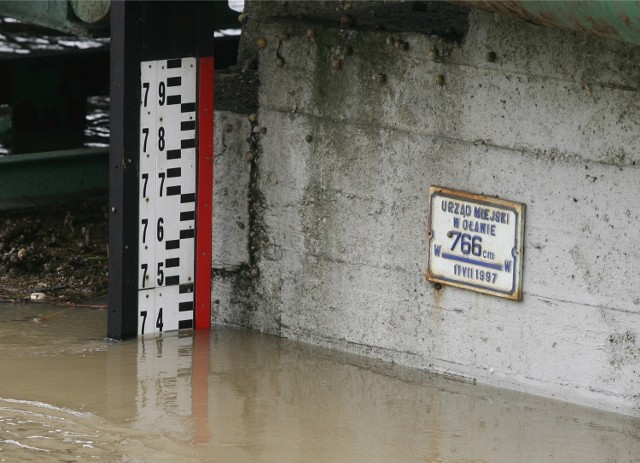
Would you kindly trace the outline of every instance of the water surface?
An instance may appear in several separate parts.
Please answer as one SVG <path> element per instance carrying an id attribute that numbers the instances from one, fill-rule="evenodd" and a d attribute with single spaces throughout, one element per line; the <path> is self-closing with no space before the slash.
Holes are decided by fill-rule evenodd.
<path id="1" fill-rule="evenodd" d="M 98 461 L 307 462 L 637 462 L 640 454 L 640 422 L 631 418 L 516 393 L 441 378 L 417 371 L 243 330 L 215 326 L 214 331 L 166 335 L 162 338 L 113 343 L 104 340 L 107 313 L 102 309 L 33 304 L 0 304 L 0 461 Z"/>

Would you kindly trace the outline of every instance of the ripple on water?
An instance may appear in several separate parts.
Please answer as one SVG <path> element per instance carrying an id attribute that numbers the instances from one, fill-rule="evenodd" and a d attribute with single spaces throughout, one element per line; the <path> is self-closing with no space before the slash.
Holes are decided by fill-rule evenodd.
<path id="1" fill-rule="evenodd" d="M 127 441 L 119 435 L 101 431 L 96 426 L 96 417 L 89 413 L 84 413 L 37 402 L 0 398 L 0 455 L 3 461 L 23 461 L 49 459 L 53 461 L 70 461 L 94 459 L 115 460 L 123 459 Z"/>
<path id="2" fill-rule="evenodd" d="M 100 351 L 107 348 L 107 343 L 104 339 L 105 335 L 106 312 L 100 309 L 81 307 L 73 307 L 48 304 L 0 304 L 0 343 L 3 355 L 14 357 L 54 356 L 64 353 L 79 354 Z"/>
<path id="3" fill-rule="evenodd" d="M 0 461 L 76 462 L 83 461 L 134 462 L 153 461 L 198 461 L 189 455 L 185 455 L 183 447 L 179 454 L 173 453 L 171 440 L 162 436 L 148 434 L 130 429 L 122 429 L 110 426 L 93 414 L 55 406 L 41 402 L 4 398 L 0 398 Z M 153 455 L 152 460 L 147 459 L 149 455 Z"/>

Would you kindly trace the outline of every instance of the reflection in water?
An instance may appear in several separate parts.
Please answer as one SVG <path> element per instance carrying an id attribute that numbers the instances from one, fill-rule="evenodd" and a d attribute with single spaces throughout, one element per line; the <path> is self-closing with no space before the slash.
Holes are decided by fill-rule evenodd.
<path id="1" fill-rule="evenodd" d="M 36 324 L 34 317 L 60 312 L 60 307 L 33 304 L 17 305 L 0 304 L 0 351 L 2 355 L 2 380 L 0 384 L 0 460 L 67 461 L 135 461 L 304 462 L 405 462 L 632 461 L 640 454 L 640 421 L 512 392 L 457 382 L 413 370 L 246 331 L 217 326 L 210 332 L 186 333 L 113 344 L 103 340 L 106 312 L 77 308 Z"/>
<path id="2" fill-rule="evenodd" d="M 107 96 L 95 96 L 87 98 L 87 107 L 86 126 L 84 132 L 84 147 L 92 147 L 96 148 L 109 147 L 110 129 L 110 98 Z"/>
<path id="3" fill-rule="evenodd" d="M 189 334 L 173 334 L 160 338 L 146 338 L 140 341 L 138 348 L 137 363 L 137 391 L 135 399 L 135 408 L 138 413 L 134 425 L 140 429 L 156 428 L 161 433 L 170 433 L 175 437 L 187 442 L 193 434 L 192 414 L 193 410 L 192 366 L 193 336 Z"/>

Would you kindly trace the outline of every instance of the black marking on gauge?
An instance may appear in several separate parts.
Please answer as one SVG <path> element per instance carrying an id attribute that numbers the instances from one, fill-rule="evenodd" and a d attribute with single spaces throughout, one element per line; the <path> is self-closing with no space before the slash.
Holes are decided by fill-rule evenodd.
<path id="1" fill-rule="evenodd" d="M 178 77 L 169 77 L 167 80 L 167 86 L 170 87 L 174 87 L 181 86 L 181 82 L 182 80 L 180 76 L 176 76 Z"/>
<path id="2" fill-rule="evenodd" d="M 179 321 L 179 329 L 189 329 L 193 328 L 193 320 L 191 319 L 187 319 L 189 320 L 183 320 Z"/>
<path id="3" fill-rule="evenodd" d="M 195 236 L 195 230 L 193 229 L 188 229 L 186 230 L 181 230 L 180 233 L 180 239 L 185 239 L 194 238 Z"/>
<path id="4" fill-rule="evenodd" d="M 172 160 L 181 159 L 181 150 L 179 149 L 170 149 L 172 150 L 167 150 L 167 160 Z"/>
<path id="5" fill-rule="evenodd" d="M 173 196 L 180 195 L 181 193 L 181 186 L 179 185 L 175 185 L 177 186 L 171 186 L 167 187 L 166 192 L 167 190 L 167 196 Z"/>
<path id="6" fill-rule="evenodd" d="M 167 103 L 168 105 L 172 105 L 181 104 L 181 95 L 171 95 L 167 97 Z"/>
<path id="7" fill-rule="evenodd" d="M 192 311 L 194 310 L 194 303 L 193 301 L 190 301 L 186 302 L 180 302 L 179 305 L 179 312 Z"/>
<path id="8" fill-rule="evenodd" d="M 170 286 L 179 285 L 179 276 L 177 275 L 173 276 L 167 276 L 165 281 L 166 285 L 166 286 Z"/>
<path id="9" fill-rule="evenodd" d="M 181 203 L 186 203 L 195 202 L 195 193 L 190 193 L 188 194 L 182 194 L 181 197 Z"/>
<path id="10" fill-rule="evenodd" d="M 180 263 L 180 259 L 178 258 L 170 258 L 165 260 L 165 267 L 168 268 L 179 267 Z"/>
<path id="11" fill-rule="evenodd" d="M 181 131 L 185 131 L 194 130 L 196 129 L 196 122 L 194 121 L 182 121 L 181 124 Z"/>
<path id="12" fill-rule="evenodd" d="M 196 108 L 196 103 L 182 103 L 181 106 L 181 111 L 182 113 L 195 112 Z"/>
<path id="13" fill-rule="evenodd" d="M 167 169 L 167 178 L 173 178 L 180 177 L 181 175 L 181 168 L 179 167 L 175 167 L 177 168 L 171 168 Z"/>
<path id="14" fill-rule="evenodd" d="M 180 247 L 180 240 L 167 240 L 165 244 L 165 249 L 168 250 L 179 249 Z"/>
<path id="15" fill-rule="evenodd" d="M 193 139 L 189 139 L 181 140 L 181 147 L 182 149 L 195 148 L 195 138 L 191 138 Z"/>
<path id="16" fill-rule="evenodd" d="M 180 285 L 179 289 L 179 293 L 181 294 L 192 293 L 194 292 L 194 284 L 192 283 L 188 283 L 190 284 L 186 284 Z"/>
<path id="17" fill-rule="evenodd" d="M 168 69 L 177 68 L 181 68 L 182 66 L 182 59 L 169 59 L 171 60 L 167 60 L 167 67 Z"/>
<path id="18" fill-rule="evenodd" d="M 181 212 L 180 215 L 180 221 L 184 221 L 195 220 L 195 211 L 187 211 L 185 212 Z"/>

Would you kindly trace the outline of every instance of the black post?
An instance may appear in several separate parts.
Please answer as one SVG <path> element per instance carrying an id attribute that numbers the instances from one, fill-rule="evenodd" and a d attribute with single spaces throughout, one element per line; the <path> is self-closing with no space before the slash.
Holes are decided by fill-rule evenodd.
<path id="1" fill-rule="evenodd" d="M 137 214 L 138 127 L 139 123 L 140 63 L 141 59 L 139 43 L 141 38 L 140 19 L 139 11 L 141 4 L 134 2 L 114 1 L 111 6 L 111 71 L 110 75 L 111 101 L 111 112 L 109 221 L 109 293 L 108 338 L 120 340 L 135 336 L 137 329 Z"/>

